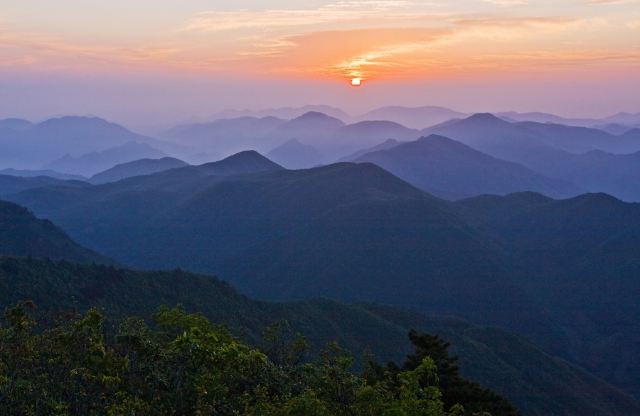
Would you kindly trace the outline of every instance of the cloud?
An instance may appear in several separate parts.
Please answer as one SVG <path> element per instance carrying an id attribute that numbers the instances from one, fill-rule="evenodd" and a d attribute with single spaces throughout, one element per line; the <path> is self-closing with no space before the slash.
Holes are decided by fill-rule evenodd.
<path id="1" fill-rule="evenodd" d="M 424 17 L 425 13 L 416 13 L 411 7 L 413 2 L 395 0 L 361 1 L 350 0 L 333 3 L 313 9 L 275 9 L 259 10 L 207 11 L 199 13 L 190 20 L 183 30 L 187 31 L 208 32 L 217 32 L 246 29 L 278 29 L 321 25 L 326 24 L 338 24 L 347 22 L 362 23 L 382 22 L 392 20 L 400 23 L 404 19 L 414 19 L 420 16 Z M 440 3 L 422 2 L 420 7 L 439 6 Z"/>
<path id="2" fill-rule="evenodd" d="M 528 0 L 483 0 L 484 2 L 493 4 L 499 6 L 503 7 L 518 6 L 530 4 Z"/>
<path id="3" fill-rule="evenodd" d="M 636 3 L 639 1 L 637 0 L 586 0 L 587 2 L 591 4 L 602 5 L 614 5 L 621 4 Z"/>

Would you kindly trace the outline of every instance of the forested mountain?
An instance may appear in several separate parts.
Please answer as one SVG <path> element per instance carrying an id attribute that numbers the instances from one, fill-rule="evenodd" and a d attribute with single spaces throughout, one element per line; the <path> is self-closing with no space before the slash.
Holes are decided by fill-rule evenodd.
<path id="1" fill-rule="evenodd" d="M 188 166 L 187 163 L 175 158 L 167 157 L 157 159 L 140 159 L 125 163 L 119 164 L 92 176 L 89 181 L 94 184 L 99 184 L 118 181 L 130 177 L 152 174 L 175 168 Z"/>
<path id="2" fill-rule="evenodd" d="M 498 325 L 528 337 L 544 348 L 591 369 L 605 379 L 636 394 L 638 383 L 632 378 L 634 345 L 640 330 L 629 316 L 637 315 L 635 298 L 638 255 L 634 250 L 635 220 L 640 217 L 637 206 L 599 195 L 556 201 L 535 195 L 513 203 L 519 196 L 479 198 L 487 204 L 450 203 L 426 194 L 375 165 L 342 163 L 308 170 L 286 171 L 253 151 L 208 165 L 181 168 L 100 186 L 36 188 L 7 196 L 60 225 L 78 242 L 126 264 L 146 268 L 182 268 L 215 273 L 255 297 L 284 300 L 323 296 L 345 301 L 375 301 L 426 312 L 453 314 L 478 323 Z M 602 364 L 589 357 L 602 356 L 604 345 L 616 344 L 619 352 Z M 554 210 L 526 210 L 540 201 L 549 201 Z M 495 216 L 501 222 L 493 224 L 487 221 Z M 522 217 L 506 222 L 521 211 Z"/>
<path id="3" fill-rule="evenodd" d="M 546 177 L 515 163 L 503 161 L 475 150 L 459 142 L 437 135 L 432 135 L 415 141 L 399 144 L 389 149 L 373 151 L 360 156 L 353 161 L 374 163 L 419 188 L 437 196 L 448 199 L 456 199 L 483 194 L 493 194 L 502 195 L 520 191 L 534 191 L 555 197 L 575 196 L 580 190 L 572 184 Z"/>
<path id="4" fill-rule="evenodd" d="M 41 257 L 48 257 L 54 259 L 64 259 L 81 262 L 113 263 L 110 260 L 78 245 L 70 239 L 63 231 L 47 220 L 38 219 L 25 208 L 8 202 L 0 201 L 0 256 Z"/>
<path id="5" fill-rule="evenodd" d="M 366 350 L 373 352 L 378 360 L 399 360 L 412 349 L 406 336 L 409 328 L 435 334 L 452 343 L 452 351 L 459 356 L 462 374 L 505 395 L 526 415 L 571 414 L 631 414 L 639 409 L 637 404 L 609 385 L 562 360 L 544 353 L 523 339 L 497 329 L 478 327 L 456 319 L 430 317 L 372 304 L 346 305 L 326 300 L 285 303 L 259 302 L 238 294 L 226 284 L 212 277 L 192 274 L 180 271 L 164 272 L 140 272 L 101 266 L 83 266 L 66 262 L 53 262 L 46 260 L 0 258 L 0 306 L 9 306 L 22 299 L 33 299 L 41 312 L 53 315 L 57 312 L 72 310 L 83 312 L 94 305 L 115 319 L 134 314 L 149 319 L 160 305 L 182 304 L 188 312 L 200 311 L 213 322 L 226 325 L 238 336 L 254 345 L 267 346 L 262 334 L 266 328 L 277 322 L 287 322 L 291 331 L 302 333 L 308 340 L 311 353 L 315 353 L 329 342 L 336 341 L 353 352 L 357 358 Z"/>
<path id="6" fill-rule="evenodd" d="M 543 302 L 546 310 L 556 316 L 563 326 L 569 330 L 565 346 L 561 347 L 572 358 L 591 370 L 638 396 L 640 391 L 634 375 L 640 371 L 640 367 L 634 359 L 640 337 L 640 325 L 635 318 L 640 315 L 640 308 L 634 294 L 640 292 L 640 281 L 636 278 L 640 272 L 640 257 L 637 248 L 640 243 L 640 205 L 624 203 L 605 194 L 587 194 L 571 199 L 556 201 L 529 194 L 518 194 L 505 197 L 481 197 L 459 202 L 480 219 L 484 228 L 510 248 L 509 256 L 514 268 L 525 272 L 529 279 L 535 279 L 535 284 L 529 283 L 532 294 Z M 618 351 L 615 358 L 595 361 L 592 357 L 601 357 L 609 347 Z"/>

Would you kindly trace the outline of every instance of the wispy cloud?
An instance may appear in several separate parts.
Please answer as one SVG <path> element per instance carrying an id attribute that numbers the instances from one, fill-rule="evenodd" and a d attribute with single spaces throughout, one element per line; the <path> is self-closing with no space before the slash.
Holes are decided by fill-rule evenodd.
<path id="1" fill-rule="evenodd" d="M 193 17 L 184 28 L 185 31 L 215 32 L 244 29 L 278 29 L 350 22 L 367 23 L 406 19 L 414 19 L 426 15 L 422 13 L 417 14 L 411 7 L 414 2 L 396 0 L 360 1 L 350 0 L 352 1 L 341 1 L 313 9 L 276 9 L 258 10 L 208 11 L 202 12 Z M 440 6 L 440 3 L 423 2 L 420 7 L 431 6 Z"/>

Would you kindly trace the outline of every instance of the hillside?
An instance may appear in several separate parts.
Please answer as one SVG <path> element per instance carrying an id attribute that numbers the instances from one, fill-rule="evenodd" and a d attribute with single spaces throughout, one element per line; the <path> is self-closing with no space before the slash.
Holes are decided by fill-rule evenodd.
<path id="1" fill-rule="evenodd" d="M 78 310 L 83 311 L 94 305 L 117 317 L 131 314 L 148 318 L 162 304 L 169 305 L 182 304 L 189 311 L 200 311 L 213 322 L 227 325 L 236 334 L 254 344 L 261 344 L 261 334 L 266 327 L 276 321 L 287 320 L 294 331 L 300 331 L 309 339 L 313 352 L 334 339 L 358 355 L 369 348 L 381 360 L 398 360 L 411 350 L 406 335 L 410 327 L 438 335 L 454 343 L 454 352 L 460 355 L 463 374 L 501 392 L 520 407 L 524 415 L 575 414 L 607 413 L 613 415 L 635 413 L 639 407 L 618 391 L 570 364 L 541 352 L 522 339 L 499 330 L 474 326 L 458 320 L 428 317 L 373 305 L 345 305 L 325 300 L 318 300 L 290 303 L 270 303 L 255 301 L 238 294 L 227 285 L 214 278 L 177 271 L 169 272 L 139 272 L 100 266 L 82 266 L 65 262 L 58 263 L 36 260 L 0 258 L 0 306 L 4 307 L 22 299 L 33 299 L 42 311 Z"/>
<path id="2" fill-rule="evenodd" d="M 188 166 L 187 163 L 175 158 L 167 157 L 157 159 L 140 159 L 125 163 L 119 164 L 115 166 L 92 176 L 89 181 L 94 184 L 99 184 L 118 181 L 130 177 L 153 174 L 171 169 Z"/>
<path id="3" fill-rule="evenodd" d="M 482 197 L 482 204 L 450 203 L 430 196 L 373 164 L 337 164 L 300 171 L 285 171 L 258 154 L 250 151 L 216 164 L 181 168 L 104 185 L 79 188 L 57 187 L 34 189 L 7 196 L 61 226 L 75 240 L 124 264 L 145 268 L 176 268 L 215 273 L 235 284 L 239 289 L 258 298 L 284 300 L 323 296 L 343 301 L 374 301 L 430 313 L 456 314 L 477 324 L 497 325 L 527 337 L 547 350 L 585 366 L 628 392 L 636 392 L 638 384 L 628 371 L 640 328 L 624 314 L 636 311 L 636 301 L 628 296 L 636 291 L 635 268 L 639 260 L 633 235 L 640 235 L 634 224 L 640 216 L 636 206 L 618 201 L 608 204 L 596 198 L 548 201 L 555 210 L 553 216 L 542 210 L 527 211 L 530 203 L 545 205 L 545 197 Z M 608 342 L 617 344 L 619 353 L 601 364 L 592 358 L 607 356 L 603 350 Z M 589 276 L 590 282 L 573 291 L 581 276 Z M 602 264 L 609 264 L 608 257 L 621 261 L 603 272 Z M 222 168 L 223 164 L 245 167 L 239 170 Z M 586 341 L 597 338 L 604 343 Z"/>
<path id="4" fill-rule="evenodd" d="M 39 257 L 47 257 L 53 259 L 63 259 L 85 263 L 95 262 L 102 263 L 112 263 L 111 261 L 90 250 L 83 248 L 72 241 L 63 231 L 47 220 L 38 219 L 25 208 L 8 202 L 0 201 L 0 256 Z"/>
<path id="5" fill-rule="evenodd" d="M 544 302 L 544 308 L 557 317 L 560 324 L 567 329 L 566 345 L 553 347 L 547 344 L 550 349 L 563 350 L 567 357 L 581 363 L 591 371 L 625 389 L 638 397 L 640 390 L 634 376 L 640 369 L 639 363 L 634 358 L 640 333 L 640 325 L 633 317 L 640 315 L 640 309 L 632 294 L 640 292 L 640 282 L 635 278 L 640 271 L 640 258 L 636 249 L 640 241 L 640 205 L 625 203 L 605 194 L 586 194 L 575 198 L 557 201 L 530 194 L 521 194 L 499 198 L 475 198 L 457 203 L 466 208 L 471 208 L 485 229 L 510 249 L 510 261 L 514 269 L 524 271 L 527 279 L 535 279 L 536 284 L 529 284 L 531 294 Z M 617 355 L 608 360 L 600 359 L 608 348 L 615 348 Z"/>
<path id="6" fill-rule="evenodd" d="M 534 191 L 555 197 L 569 196 L 578 194 L 579 190 L 576 186 L 538 174 L 520 165 L 495 158 L 473 149 L 463 144 L 442 136 L 432 135 L 412 142 L 400 144 L 389 149 L 374 151 L 360 156 L 354 161 L 374 163 L 419 188 L 437 196 L 449 199 L 458 199 L 483 194 L 497 194 L 502 195 L 520 191 Z"/>

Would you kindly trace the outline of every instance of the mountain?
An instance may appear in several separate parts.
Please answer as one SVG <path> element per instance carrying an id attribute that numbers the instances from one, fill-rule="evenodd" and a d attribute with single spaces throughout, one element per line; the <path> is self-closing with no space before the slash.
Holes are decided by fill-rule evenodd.
<path id="1" fill-rule="evenodd" d="M 347 144 L 351 147 L 359 146 L 361 148 L 365 146 L 372 146 L 385 140 L 392 139 L 401 141 L 406 140 L 414 140 L 421 136 L 418 130 L 408 128 L 395 122 L 387 121 L 363 121 L 357 123 L 348 125 L 343 127 L 336 132 L 335 136 Z"/>
<path id="2" fill-rule="evenodd" d="M 640 126 L 640 113 L 621 112 L 605 118 L 602 120 L 609 123 L 625 124 L 631 126 Z"/>
<path id="3" fill-rule="evenodd" d="M 62 180 L 47 176 L 25 177 L 9 175 L 0 175 L 0 196 L 13 194 L 31 189 L 46 187 L 52 188 L 55 187 L 84 187 L 89 185 L 86 182 L 73 180 Z"/>
<path id="4" fill-rule="evenodd" d="M 637 396 L 638 383 L 633 377 L 637 341 L 640 331 L 635 321 L 638 266 L 636 225 L 640 216 L 636 205 L 601 196 L 556 201 L 540 196 L 481 197 L 483 204 L 449 203 L 425 193 L 375 165 L 342 163 L 305 170 L 286 171 L 253 151 L 214 165 L 191 166 L 98 186 L 38 188 L 6 196 L 61 226 L 73 239 L 124 264 L 142 268 L 180 268 L 218 274 L 249 295 L 272 300 L 302 299 L 321 296 L 348 302 L 373 301 L 429 313 L 456 315 L 476 323 L 498 326 L 527 337 L 546 350 L 587 368 L 607 381 Z M 257 170 L 227 169 L 228 164 L 254 167 L 258 164 L 270 169 Z M 606 345 L 616 345 L 616 355 L 605 352 Z"/>
<path id="5" fill-rule="evenodd" d="M 622 148 L 632 149 L 640 144 L 640 130 L 633 129 L 620 136 L 615 136 L 599 130 L 593 129 L 526 122 L 518 123 L 510 123 L 488 114 L 478 114 L 467 119 L 452 121 L 427 130 L 455 139 L 492 156 L 521 164 L 535 171 L 576 185 L 581 188 L 591 192 L 606 192 L 628 201 L 640 201 L 640 190 L 636 184 L 640 178 L 634 162 L 637 158 L 634 153 L 626 155 L 616 154 Z M 578 151 L 592 148 L 614 148 L 615 152 L 600 150 Z"/>
<path id="6" fill-rule="evenodd" d="M 423 130 L 424 134 L 439 134 L 462 142 L 477 149 L 498 157 L 519 162 L 523 158 L 522 154 L 534 150 L 548 152 L 552 150 L 573 153 L 582 153 L 594 150 L 601 150 L 613 153 L 628 153 L 640 150 L 640 138 L 636 137 L 635 133 L 629 132 L 622 136 L 616 136 L 597 129 L 548 123 L 526 122 L 510 123 L 491 114 L 477 114 L 462 120 L 457 120 L 439 125 Z"/>
<path id="7" fill-rule="evenodd" d="M 351 116 L 340 109 L 331 106 L 323 105 L 308 105 L 300 107 L 287 107 L 270 109 L 256 110 L 225 110 L 213 116 L 212 119 L 216 120 L 221 119 L 225 119 L 245 117 L 254 117 L 258 118 L 271 117 L 290 120 L 299 117 L 308 112 L 319 112 L 344 121 L 350 120 Z"/>
<path id="8" fill-rule="evenodd" d="M 479 114 L 467 119 L 455 121 L 429 129 L 442 132 L 447 135 L 495 157 L 519 163 L 536 172 L 543 172 L 548 176 L 572 183 L 589 192 L 605 192 L 627 201 L 640 201 L 640 188 L 637 184 L 640 177 L 638 166 L 640 152 L 625 154 L 616 154 L 601 150 L 592 150 L 585 152 L 578 152 L 587 148 L 620 148 L 619 144 L 632 148 L 640 143 L 640 129 L 632 129 L 619 136 L 614 136 L 599 130 L 592 129 L 526 122 L 518 123 L 508 123 L 489 114 Z M 572 149 L 578 153 L 571 153 L 565 149 Z M 559 142 L 565 143 L 559 147 L 555 147 Z M 555 141 L 551 138 L 561 138 Z"/>
<path id="9" fill-rule="evenodd" d="M 338 162 L 352 162 L 364 155 L 368 153 L 390 149 L 400 144 L 401 142 L 395 139 L 388 139 L 383 142 L 374 146 L 359 150 L 351 154 L 340 159 Z"/>
<path id="10" fill-rule="evenodd" d="M 280 135 L 285 139 L 303 139 L 306 137 L 316 139 L 329 136 L 335 131 L 345 126 L 345 123 L 338 119 L 327 115 L 322 112 L 308 112 L 296 118 L 290 120 L 276 128 L 273 134 Z"/>
<path id="11" fill-rule="evenodd" d="M 5 175 L 21 177 L 32 177 L 45 176 L 57 179 L 64 180 L 71 180 L 86 181 L 85 176 L 62 173 L 51 170 L 22 170 L 9 168 L 0 170 L 0 175 Z"/>
<path id="12" fill-rule="evenodd" d="M 524 271 L 524 279 L 535 279 L 535 284 L 530 285 L 529 293 L 544 302 L 545 312 L 557 316 L 559 324 L 567 329 L 566 345 L 562 347 L 564 356 L 584 365 L 588 369 L 640 398 L 640 387 L 633 376 L 640 371 L 640 363 L 635 359 L 640 338 L 640 324 L 635 317 L 640 316 L 640 307 L 634 296 L 640 289 L 640 282 L 636 277 L 640 271 L 640 257 L 635 249 L 640 242 L 640 204 L 628 204 L 604 194 L 587 194 L 564 200 L 554 200 L 527 194 L 518 194 L 504 197 L 476 198 L 457 203 L 472 211 L 480 225 L 497 240 L 509 248 L 509 260 L 514 270 Z M 607 348 L 612 348 L 617 352 L 615 357 L 603 358 Z"/>
<path id="13" fill-rule="evenodd" d="M 392 138 L 400 140 L 419 138 L 420 134 L 418 130 L 410 129 L 391 121 L 365 121 L 348 125 L 339 119 L 317 111 L 310 111 L 290 120 L 283 120 L 271 117 L 259 118 L 252 117 L 218 120 L 212 123 L 179 126 L 163 134 L 163 138 L 192 145 L 209 154 L 221 157 L 243 150 L 250 149 L 266 152 L 270 151 L 286 142 L 294 140 L 316 149 L 324 159 L 335 160 L 364 147 L 370 147 L 384 140 Z"/>
<path id="14" fill-rule="evenodd" d="M 32 127 L 34 124 L 27 120 L 16 118 L 9 118 L 5 119 L 0 119 L 0 130 L 5 129 L 10 129 L 16 131 L 21 131 L 26 130 Z"/>
<path id="15" fill-rule="evenodd" d="M 517 164 L 501 160 L 487 155 L 460 143 L 442 136 L 432 135 L 412 142 L 399 144 L 387 150 L 380 150 L 365 154 L 357 158 L 355 162 L 370 162 L 380 166 L 417 187 L 437 196 L 449 199 L 458 199 L 483 194 L 497 194 L 502 195 L 520 191 L 536 191 L 550 196 L 561 197 L 578 195 L 579 189 L 571 184 L 545 177 Z"/>
<path id="16" fill-rule="evenodd" d="M 160 159 L 140 159 L 125 163 L 119 164 L 111 168 L 92 176 L 89 181 L 95 184 L 99 184 L 118 181 L 129 177 L 147 175 L 160 172 L 171 169 L 188 166 L 186 162 L 170 157 L 165 157 Z"/>
<path id="17" fill-rule="evenodd" d="M 605 192 L 615 196 L 625 201 L 636 202 L 640 201 L 640 152 L 624 155 L 611 154 L 602 151 L 594 150 L 581 155 L 565 154 L 554 157 L 542 157 L 537 160 L 533 159 L 528 163 L 539 171 L 545 171 L 550 175 L 570 181 L 577 184 L 582 188 L 591 192 Z"/>
<path id="18" fill-rule="evenodd" d="M 325 300 L 283 303 L 261 302 L 240 295 L 229 286 L 213 277 L 191 274 L 180 271 L 162 272 L 141 272 L 109 267 L 25 259 L 0 258 L 0 307 L 6 307 L 24 299 L 33 299 L 40 310 L 56 312 L 62 310 L 84 311 L 95 306 L 114 316 L 136 315 L 148 319 L 160 305 L 182 304 L 189 312 L 200 312 L 213 322 L 229 326 L 234 334 L 254 344 L 262 344 L 262 333 L 268 325 L 286 320 L 294 331 L 304 334 L 313 352 L 334 340 L 358 356 L 368 350 L 379 359 L 397 361 L 411 350 L 406 335 L 409 328 L 436 334 L 453 344 L 453 350 L 459 357 L 463 375 L 503 394 L 516 404 L 524 415 L 599 414 L 624 415 L 637 413 L 639 406 L 621 392 L 563 360 L 544 353 L 523 339 L 497 329 L 475 326 L 459 320 L 426 316 L 372 304 L 348 305 Z"/>
<path id="19" fill-rule="evenodd" d="M 291 139 L 277 147 L 267 154 L 267 158 L 289 169 L 299 169 L 310 168 L 322 164 L 323 159 L 320 153 L 313 147 L 302 143 L 295 139 Z"/>
<path id="20" fill-rule="evenodd" d="M 550 123 L 567 125 L 572 126 L 590 127 L 596 124 L 600 124 L 604 121 L 602 120 L 591 118 L 569 118 L 560 116 L 553 114 L 541 112 L 527 112 L 523 113 L 511 111 L 512 112 L 502 112 L 496 113 L 496 116 L 510 122 L 515 122 L 528 121 L 542 123 Z"/>
<path id="21" fill-rule="evenodd" d="M 483 317 L 485 321 L 510 327 L 514 324 L 511 310 L 529 306 L 518 319 L 518 324 L 531 319 L 530 331 L 553 332 L 533 305 L 510 280 L 498 264 L 499 256 L 482 237 L 460 220 L 447 203 L 430 196 L 374 165 L 366 164 L 340 164 L 300 171 L 273 170 L 233 176 L 203 173 L 204 167 L 187 167 L 86 189 L 47 189 L 27 191 L 10 197 L 61 225 L 78 241 L 120 261 L 137 267 L 166 268 L 177 267 L 206 272 L 218 272 L 248 294 L 271 299 L 285 299 L 324 296 L 347 301 L 374 301 L 405 306 L 428 312 L 454 313 L 464 317 Z M 397 281 L 388 280 L 389 275 L 397 276 Z M 440 282 L 443 274 L 448 276 L 446 282 Z M 501 293 L 500 302 L 493 301 Z M 353 276 L 345 282 L 344 275 Z"/>
<path id="22" fill-rule="evenodd" d="M 64 259 L 84 263 L 96 262 L 101 263 L 111 263 L 111 261 L 95 253 L 76 244 L 61 230 L 49 221 L 38 219 L 25 208 L 8 202 L 0 201 L 0 256 L 39 257 L 45 257 L 53 259 Z"/>
<path id="23" fill-rule="evenodd" d="M 93 152 L 98 152 L 131 142 L 142 143 L 161 148 L 164 143 L 154 139 L 134 133 L 121 126 L 96 117 L 83 117 L 68 116 L 47 120 L 18 130 L 8 129 L 0 130 L 0 164 L 9 167 L 25 169 L 38 169 L 44 164 L 67 155 L 75 156 Z"/>
<path id="24" fill-rule="evenodd" d="M 127 143 L 101 151 L 88 153 L 77 157 L 73 157 L 68 154 L 46 165 L 46 168 L 73 174 L 78 174 L 86 176 L 92 176 L 92 175 L 110 168 L 115 165 L 133 161 L 145 158 L 160 158 L 165 154 L 147 144 L 135 142 L 127 142 Z"/>
<path id="25" fill-rule="evenodd" d="M 466 114 L 451 110 L 443 107 L 431 106 L 414 107 L 392 106 L 387 106 L 370 111 L 358 117 L 359 120 L 386 120 L 395 122 L 410 128 L 421 129 L 444 122 L 451 119 L 465 117 Z"/>
<path id="26" fill-rule="evenodd" d="M 182 125 L 172 128 L 160 136 L 165 139 L 193 146 L 214 156 L 221 157 L 248 149 L 257 149 L 261 151 L 265 151 L 282 142 L 282 138 L 278 139 L 270 138 L 267 134 L 287 121 L 273 117 L 239 117 L 235 118 L 217 120 L 213 122 Z"/>

